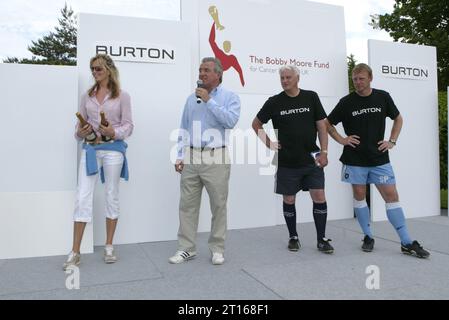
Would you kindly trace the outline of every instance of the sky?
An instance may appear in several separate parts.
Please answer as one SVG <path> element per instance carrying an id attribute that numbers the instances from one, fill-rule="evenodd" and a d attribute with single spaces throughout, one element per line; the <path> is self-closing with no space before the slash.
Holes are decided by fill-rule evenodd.
<path id="1" fill-rule="evenodd" d="M 60 11 L 66 2 L 76 13 L 80 12 L 102 14 L 142 17 L 169 20 L 180 20 L 180 0 L 38 0 L 34 1 L 24 0 L 0 0 L 0 62 L 7 57 L 30 58 L 31 54 L 27 49 L 32 40 L 36 40 L 52 31 L 58 24 L 57 20 L 60 16 Z M 394 0 L 315 0 L 318 2 L 344 6 L 347 44 L 347 54 L 354 54 L 357 62 L 367 62 L 367 39 L 393 41 L 385 31 L 374 30 L 369 24 L 371 14 L 392 13 Z"/>

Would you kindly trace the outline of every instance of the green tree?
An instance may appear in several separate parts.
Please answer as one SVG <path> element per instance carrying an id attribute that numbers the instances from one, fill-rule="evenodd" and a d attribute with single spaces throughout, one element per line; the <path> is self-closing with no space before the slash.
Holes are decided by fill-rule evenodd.
<path id="1" fill-rule="evenodd" d="M 352 71 L 356 65 L 357 63 L 357 61 L 352 53 L 347 58 L 348 75 L 349 91 L 350 93 L 355 91 L 355 90 L 352 79 Z"/>
<path id="2" fill-rule="evenodd" d="M 60 65 L 76 65 L 76 57 L 77 23 L 74 11 L 65 4 L 65 5 L 61 12 L 62 17 L 58 19 L 59 25 L 55 27 L 55 31 L 44 36 L 36 41 L 32 41 L 32 45 L 27 48 L 34 56 L 30 59 L 25 58 L 21 59 L 14 57 L 7 58 L 4 62 L 9 63 L 39 64 Z"/>
<path id="3" fill-rule="evenodd" d="M 394 9 L 391 14 L 376 15 L 372 15 L 371 25 L 376 29 L 382 29 L 388 32 L 395 41 L 433 46 L 437 48 L 438 69 L 439 89 L 444 91 L 449 84 L 449 1 L 437 0 L 395 0 Z"/>

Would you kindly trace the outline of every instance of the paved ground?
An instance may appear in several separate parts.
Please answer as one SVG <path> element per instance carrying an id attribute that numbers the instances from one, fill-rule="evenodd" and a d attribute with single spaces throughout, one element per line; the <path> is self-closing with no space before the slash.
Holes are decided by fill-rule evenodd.
<path id="1" fill-rule="evenodd" d="M 280 226 L 228 231 L 225 265 L 211 266 L 207 243 L 207 232 L 198 235 L 198 258 L 176 266 L 167 262 L 168 257 L 176 251 L 176 241 L 136 244 L 115 246 L 120 261 L 112 265 L 105 265 L 102 260 L 102 247 L 96 247 L 94 254 L 83 254 L 80 269 L 80 290 L 70 290 L 66 288 L 66 274 L 61 270 L 64 256 L 24 259 L 0 260 L 0 299 L 178 299 L 195 300 L 212 299 L 235 300 L 358 299 L 449 299 L 449 219 L 446 215 L 427 218 L 411 219 L 407 221 L 411 235 L 431 251 L 431 258 L 425 260 L 401 254 L 399 242 L 394 230 L 388 222 L 373 223 L 376 245 L 373 253 L 365 253 L 360 250 L 362 236 L 357 221 L 353 219 L 328 222 L 327 235 L 336 249 L 334 255 L 325 255 L 316 250 L 314 223 L 298 224 L 302 249 L 295 253 L 287 251 L 287 232 L 285 226 Z M 367 278 L 373 275 L 368 266 L 379 271 L 379 289 L 366 289 Z M 375 284 L 374 280 L 367 283 Z"/>

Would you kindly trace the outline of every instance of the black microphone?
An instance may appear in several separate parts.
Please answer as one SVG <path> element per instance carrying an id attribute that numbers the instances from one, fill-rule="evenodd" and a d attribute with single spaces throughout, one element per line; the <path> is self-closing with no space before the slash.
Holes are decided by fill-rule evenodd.
<path id="1" fill-rule="evenodd" d="M 197 80 L 197 88 L 202 88 L 203 86 L 203 81 L 201 80 Z M 197 96 L 197 102 L 198 104 L 202 102 L 201 98 L 197 95 L 196 98 Z"/>

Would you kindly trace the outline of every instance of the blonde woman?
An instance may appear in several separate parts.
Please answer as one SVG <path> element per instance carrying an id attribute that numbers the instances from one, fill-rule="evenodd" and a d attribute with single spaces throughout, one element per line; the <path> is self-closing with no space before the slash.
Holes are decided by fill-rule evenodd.
<path id="1" fill-rule="evenodd" d="M 74 214 L 74 223 L 73 246 L 63 266 L 64 270 L 71 266 L 80 264 L 80 248 L 83 235 L 86 224 L 92 221 L 93 199 L 95 186 L 99 175 L 104 184 L 105 192 L 106 240 L 104 251 L 104 263 L 113 263 L 117 261 L 112 243 L 119 215 L 119 181 L 121 177 L 128 181 L 128 171 L 126 157 L 127 144 L 123 141 L 131 135 L 134 127 L 132 119 L 130 96 L 120 88 L 118 70 L 109 55 L 99 54 L 90 59 L 90 67 L 95 83 L 82 97 L 78 111 L 87 122 L 83 127 L 77 122 L 75 137 L 78 141 L 83 141 L 83 148 L 80 160 L 78 174 L 78 183 Z M 108 125 L 102 124 L 100 113 L 103 112 Z"/>

